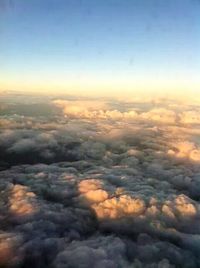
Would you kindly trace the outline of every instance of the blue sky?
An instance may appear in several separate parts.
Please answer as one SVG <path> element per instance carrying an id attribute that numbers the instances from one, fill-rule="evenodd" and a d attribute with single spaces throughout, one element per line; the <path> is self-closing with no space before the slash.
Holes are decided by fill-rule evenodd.
<path id="1" fill-rule="evenodd" d="M 200 65 L 200 1 L 194 0 L 81 0 L 1 0 L 0 11 L 0 56 L 1 66 L 0 89 L 6 89 L 47 90 L 53 87 L 67 91 L 72 90 L 83 91 L 89 89 L 94 91 L 100 88 L 113 91 L 120 84 L 119 91 L 124 87 L 130 90 L 138 88 L 147 89 L 151 87 L 168 90 L 178 88 L 190 89 L 190 85 L 197 90 L 200 83 L 199 75 Z"/>

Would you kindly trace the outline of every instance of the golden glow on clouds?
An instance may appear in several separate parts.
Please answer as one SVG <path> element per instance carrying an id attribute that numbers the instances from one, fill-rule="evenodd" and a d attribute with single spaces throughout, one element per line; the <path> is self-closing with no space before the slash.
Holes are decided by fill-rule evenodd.
<path id="1" fill-rule="evenodd" d="M 35 194 L 32 192 L 28 191 L 28 188 L 24 186 L 19 185 L 15 185 L 12 190 L 10 196 L 9 200 L 10 206 L 10 212 L 16 216 L 21 216 L 19 217 L 26 216 L 30 216 L 37 212 L 37 208 L 35 203 Z"/>

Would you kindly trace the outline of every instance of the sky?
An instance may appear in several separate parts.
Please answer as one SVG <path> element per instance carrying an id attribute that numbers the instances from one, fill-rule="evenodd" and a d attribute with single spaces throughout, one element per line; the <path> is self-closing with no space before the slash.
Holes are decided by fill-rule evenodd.
<path id="1" fill-rule="evenodd" d="M 0 90 L 18 90 L 38 92 L 63 92 L 69 94 L 114 95 L 127 95 L 143 93 L 157 94 L 161 93 L 166 94 L 184 93 L 195 94 L 200 91 L 200 78 L 199 74 L 200 66 L 200 0 L 100 0 L 0 0 Z"/>

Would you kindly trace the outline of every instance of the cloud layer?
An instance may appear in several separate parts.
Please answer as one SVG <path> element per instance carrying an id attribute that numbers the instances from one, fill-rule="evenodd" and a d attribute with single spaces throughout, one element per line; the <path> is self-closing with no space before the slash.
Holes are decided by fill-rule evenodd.
<path id="1" fill-rule="evenodd" d="M 59 105 L 64 113 L 52 117 L 40 116 L 3 115 L 0 119 L 2 127 L 0 133 L 0 239 L 0 267 L 50 267 L 55 268 L 74 267 L 106 267 L 110 268 L 127 267 L 163 268 L 174 267 L 196 268 L 200 266 L 200 229 L 199 225 L 200 213 L 200 166 L 199 123 L 197 115 L 200 108 L 185 106 L 164 100 L 157 103 L 117 103 L 108 101 L 100 103 L 80 100 L 55 100 L 55 106 Z M 191 119 L 191 108 L 193 111 Z"/>

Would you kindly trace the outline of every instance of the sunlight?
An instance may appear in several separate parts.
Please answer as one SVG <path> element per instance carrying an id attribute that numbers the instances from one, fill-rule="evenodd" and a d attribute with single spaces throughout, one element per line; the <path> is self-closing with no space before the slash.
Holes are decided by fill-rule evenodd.
<path id="1" fill-rule="evenodd" d="M 35 195 L 34 193 L 29 191 L 28 188 L 28 187 L 20 185 L 14 185 L 12 189 L 9 198 L 10 212 L 14 215 L 18 217 L 28 216 L 32 216 L 34 214 L 38 211 Z"/>

